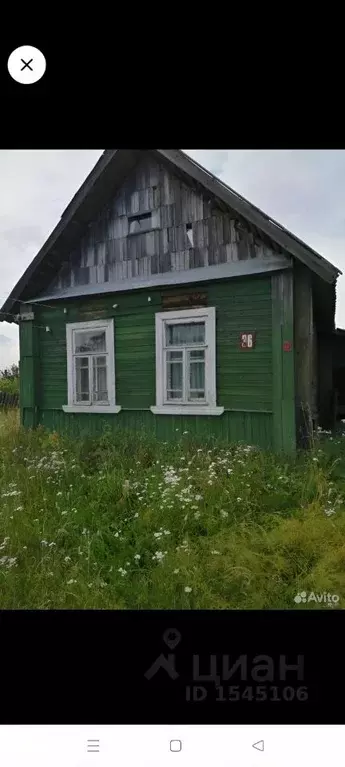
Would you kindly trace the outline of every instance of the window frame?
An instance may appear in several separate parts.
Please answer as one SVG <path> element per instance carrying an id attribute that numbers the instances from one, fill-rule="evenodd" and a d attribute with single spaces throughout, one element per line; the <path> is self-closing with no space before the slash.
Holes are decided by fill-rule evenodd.
<path id="1" fill-rule="evenodd" d="M 156 405 L 150 408 L 154 414 L 221 415 L 224 411 L 224 407 L 217 406 L 216 379 L 216 312 L 215 307 L 203 307 L 201 308 L 176 310 L 156 313 L 155 318 L 156 352 Z M 167 325 L 174 324 L 196 323 L 201 321 L 205 321 L 205 343 L 192 345 L 192 349 L 205 349 L 205 399 L 186 402 L 167 400 L 167 383 L 166 348 L 165 334 Z M 172 347 L 172 351 L 176 351 L 178 347 Z M 186 346 L 181 346 L 180 350 L 185 350 Z M 187 354 L 183 351 L 183 360 Z"/>
<path id="2" fill-rule="evenodd" d="M 116 406 L 115 367 L 115 352 L 114 321 L 112 317 L 111 319 L 83 321 L 72 323 L 66 323 L 67 376 L 68 404 L 63 406 L 64 412 L 85 413 L 117 413 L 121 410 L 121 406 Z M 80 356 L 89 357 L 94 356 L 87 353 L 81 355 L 75 355 L 74 350 L 74 333 L 77 332 L 89 331 L 92 330 L 105 330 L 106 338 L 106 352 L 100 352 L 95 356 L 105 356 L 107 361 L 107 371 L 108 401 L 95 404 L 91 402 L 76 402 L 76 386 L 75 363 L 76 356 Z M 89 371 L 91 366 L 89 362 Z"/>

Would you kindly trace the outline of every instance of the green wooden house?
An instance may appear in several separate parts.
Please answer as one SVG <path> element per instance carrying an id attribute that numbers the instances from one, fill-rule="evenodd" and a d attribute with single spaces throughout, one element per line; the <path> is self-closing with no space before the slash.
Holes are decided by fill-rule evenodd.
<path id="1" fill-rule="evenodd" d="M 165 440 L 174 439 L 185 431 L 292 452 L 314 424 L 326 425 L 331 417 L 333 387 L 328 338 L 334 332 L 335 288 L 339 270 L 272 219 L 179 150 L 106 150 L 61 216 L 60 221 L 1 309 L 0 319 L 20 324 L 21 420 L 26 427 L 42 426 L 74 434 L 99 432 L 108 423 L 118 436 L 122 428 L 152 432 Z"/>

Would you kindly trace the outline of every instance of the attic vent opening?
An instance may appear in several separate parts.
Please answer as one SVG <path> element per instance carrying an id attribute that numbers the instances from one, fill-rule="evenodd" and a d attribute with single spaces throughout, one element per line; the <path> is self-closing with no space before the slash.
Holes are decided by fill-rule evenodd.
<path id="1" fill-rule="evenodd" d="M 188 223 L 190 224 L 186 224 L 186 230 L 187 236 L 191 246 L 194 247 L 194 242 L 193 233 L 192 224 Z"/>
<path id="2" fill-rule="evenodd" d="M 149 213 L 138 214 L 128 217 L 129 229 L 129 234 L 134 234 L 150 230 L 152 227 L 152 215 L 149 211 Z"/>

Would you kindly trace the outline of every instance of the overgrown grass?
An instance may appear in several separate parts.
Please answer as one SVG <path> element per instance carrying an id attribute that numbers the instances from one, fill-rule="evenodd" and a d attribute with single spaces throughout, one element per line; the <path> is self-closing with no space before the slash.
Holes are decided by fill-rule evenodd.
<path id="1" fill-rule="evenodd" d="M 0 608 L 216 608 L 220 609 L 329 608 L 325 603 L 296 604 L 294 598 L 300 591 L 335 594 L 341 597 L 333 609 L 345 605 L 345 438 L 340 434 L 317 443 L 312 451 L 291 459 L 283 459 L 246 445 L 196 444 L 185 431 L 176 445 L 159 442 L 143 434 L 105 434 L 99 439 L 71 440 L 39 429 L 34 432 L 20 430 L 16 411 L 0 415 Z"/>

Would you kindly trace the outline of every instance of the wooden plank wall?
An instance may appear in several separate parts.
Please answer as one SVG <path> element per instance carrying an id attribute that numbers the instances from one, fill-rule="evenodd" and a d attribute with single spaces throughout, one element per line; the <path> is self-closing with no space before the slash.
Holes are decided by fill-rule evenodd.
<path id="1" fill-rule="evenodd" d="M 62 265 L 58 275 L 48 292 L 58 293 L 68 287 L 121 281 L 136 277 L 149 278 L 153 274 L 179 271 L 254 258 L 271 258 L 274 251 L 258 234 L 236 219 L 234 214 L 222 212 L 217 206 L 216 201 L 187 185 L 153 157 L 147 155 L 129 177 L 115 198 L 111 200 L 98 217 L 88 228 L 77 248 Z M 152 217 L 152 231 L 129 235 L 129 216 L 151 211 Z M 189 237 L 187 233 L 187 223 L 191 226 Z"/>
<path id="2" fill-rule="evenodd" d="M 263 276 L 205 284 L 202 289 L 206 295 L 205 304 L 216 308 L 217 402 L 225 408 L 224 414 L 218 417 L 198 416 L 154 416 L 150 410 L 155 401 L 155 313 L 161 311 L 171 295 L 171 290 L 157 288 L 124 293 L 116 296 L 116 309 L 113 295 L 69 301 L 67 314 L 61 301 L 55 308 L 37 307 L 35 321 L 40 327 L 40 387 L 37 393 L 40 423 L 51 427 L 85 429 L 92 433 L 102 429 L 105 420 L 115 428 L 119 425 L 128 428 L 144 427 L 166 438 L 172 438 L 185 429 L 197 434 L 209 433 L 224 439 L 242 439 L 269 448 L 272 444 L 272 352 L 271 277 Z M 77 415 L 63 414 L 62 405 L 67 404 L 66 323 L 94 318 L 114 317 L 116 372 L 116 402 L 123 408 L 118 415 L 104 417 L 97 414 Z M 245 331 L 256 331 L 256 345 L 252 351 L 243 351 L 240 346 L 240 334 Z M 175 296 L 186 294 L 186 288 L 176 287 Z M 43 329 L 47 324 L 50 328 L 49 334 Z"/>

